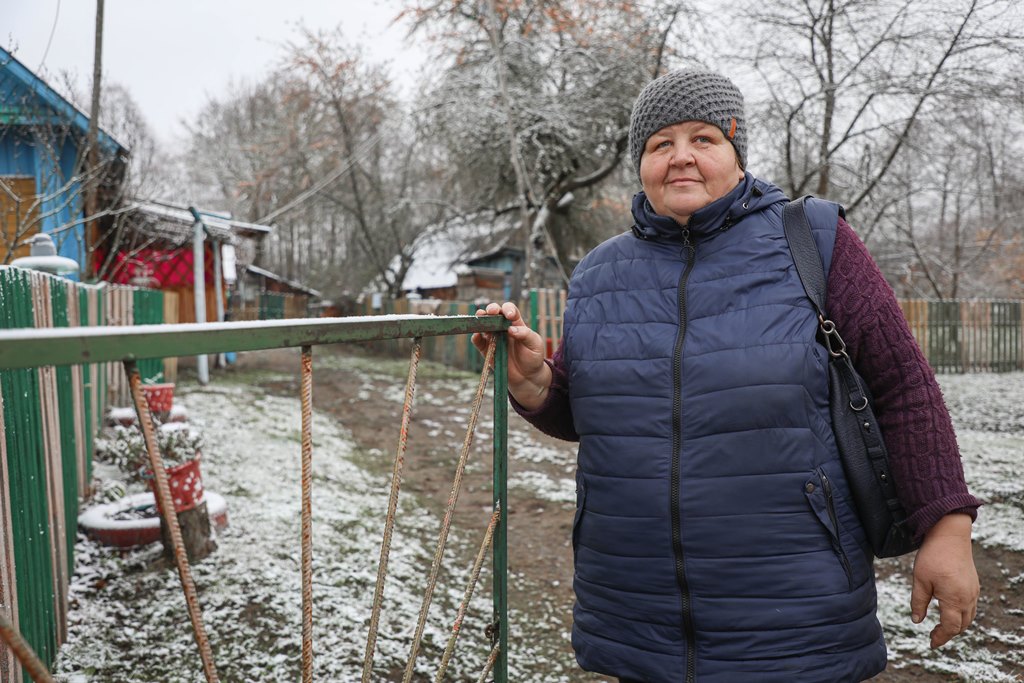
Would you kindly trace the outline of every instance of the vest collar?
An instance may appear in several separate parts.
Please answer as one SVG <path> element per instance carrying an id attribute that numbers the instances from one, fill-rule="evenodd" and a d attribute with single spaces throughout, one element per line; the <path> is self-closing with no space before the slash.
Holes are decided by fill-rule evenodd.
<path id="1" fill-rule="evenodd" d="M 636 237 L 647 240 L 681 240 L 684 229 L 688 230 L 691 239 L 699 239 L 720 230 L 727 229 L 747 214 L 762 210 L 766 205 L 785 199 L 779 188 L 756 178 L 747 171 L 743 179 L 727 194 L 695 212 L 685 226 L 680 225 L 675 219 L 657 214 L 647 198 L 646 194 L 642 191 L 633 196 L 632 213 L 635 221 L 632 230 Z"/>

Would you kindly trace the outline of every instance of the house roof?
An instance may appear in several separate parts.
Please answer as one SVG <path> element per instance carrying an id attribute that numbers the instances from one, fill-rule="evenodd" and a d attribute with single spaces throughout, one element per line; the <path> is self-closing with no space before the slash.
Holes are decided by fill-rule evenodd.
<path id="1" fill-rule="evenodd" d="M 496 215 L 492 212 L 482 212 L 447 221 L 427 229 L 415 240 L 413 248 L 413 261 L 404 279 L 402 289 L 408 291 L 456 286 L 459 266 L 496 253 L 505 248 L 519 225 L 519 216 L 516 211 Z"/>
<path id="2" fill-rule="evenodd" d="M 18 86 L 37 97 L 58 116 L 71 122 L 84 136 L 88 133 L 89 117 L 57 92 L 40 77 L 26 67 L 8 51 L 0 47 L 0 70 L 12 77 Z M 127 148 L 103 130 L 98 129 L 98 144 L 109 153 L 127 153 Z M 0 120 L 11 120 L 18 122 L 25 120 L 26 112 L 23 107 L 19 107 L 0 101 Z M 16 94 L 13 88 L 7 95 Z"/>
<path id="3" fill-rule="evenodd" d="M 136 215 L 135 228 L 142 232 L 171 241 L 179 241 L 190 237 L 196 218 L 192 211 L 194 207 L 184 207 L 164 202 L 136 200 L 127 209 Z M 271 233 L 272 227 L 233 220 L 228 213 L 199 209 L 195 209 L 202 222 L 207 233 L 212 237 L 230 243 L 235 243 L 239 237 L 259 238 Z"/>
<path id="4" fill-rule="evenodd" d="M 276 281 L 296 290 L 301 291 L 318 298 L 323 297 L 320 291 L 307 287 L 296 281 L 288 279 L 259 267 L 251 265 L 243 266 L 244 270 L 257 276 Z"/>

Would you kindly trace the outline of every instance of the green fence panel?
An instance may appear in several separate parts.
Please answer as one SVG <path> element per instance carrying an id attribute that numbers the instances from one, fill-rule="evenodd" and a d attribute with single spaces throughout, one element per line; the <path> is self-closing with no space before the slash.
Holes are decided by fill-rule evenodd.
<path id="1" fill-rule="evenodd" d="M 932 301 L 928 303 L 928 358 L 936 372 L 961 372 L 960 349 L 960 307 L 958 302 Z"/>
<path id="2" fill-rule="evenodd" d="M 43 446 L 38 373 L 35 369 L 0 371 L 0 386 L 4 399 L 4 415 L 10 484 L 9 497 L 11 507 L 16 586 L 21 631 L 27 642 L 46 664 L 53 663 L 56 653 L 56 625 L 54 584 L 51 557 L 45 457 Z M 31 284 L 27 273 L 11 268 L 0 270 L 0 328 L 34 328 Z"/>
<path id="3" fill-rule="evenodd" d="M 94 445 L 94 436 L 92 427 L 94 419 L 94 407 L 92 403 L 92 382 L 97 380 L 93 376 L 93 366 L 89 364 L 82 364 L 81 369 L 83 398 L 82 396 L 83 414 L 85 428 L 83 433 L 85 445 L 86 461 L 86 476 L 87 480 L 91 479 L 92 456 Z M 80 315 L 80 324 L 85 327 L 96 323 L 89 316 L 89 289 L 84 286 L 76 287 L 79 299 Z"/>
<path id="4" fill-rule="evenodd" d="M 133 293 L 133 321 L 135 325 L 161 324 L 164 322 L 163 313 L 164 295 L 160 290 L 136 289 Z M 137 362 L 142 382 L 150 382 L 159 383 L 164 381 L 163 364 L 162 359 L 148 359 Z"/>
<path id="5" fill-rule="evenodd" d="M 284 318 L 285 308 L 285 298 L 283 295 L 270 292 L 264 292 L 260 294 L 260 309 L 259 320 L 275 320 Z"/>
<path id="6" fill-rule="evenodd" d="M 1022 309 L 1021 302 L 992 302 L 990 312 L 991 318 L 992 370 L 996 372 L 1008 372 L 1024 368 L 1021 355 Z"/>
<path id="7" fill-rule="evenodd" d="M 108 384 L 107 369 L 109 364 L 104 363 L 97 365 L 97 372 L 98 376 L 95 380 L 98 386 L 98 390 L 96 394 L 98 398 L 98 405 L 93 408 L 98 412 L 101 419 L 104 411 L 108 404 Z M 97 294 L 98 302 L 98 319 L 96 324 L 99 326 L 108 326 L 108 319 L 106 313 L 106 290 L 100 289 Z"/>
<path id="8" fill-rule="evenodd" d="M 64 500 L 67 558 L 68 572 L 72 573 L 74 568 L 73 555 L 78 512 L 78 480 L 77 441 L 75 433 L 74 406 L 74 386 L 72 378 L 72 370 L 70 366 L 60 366 L 56 368 L 58 411 Z M 68 303 L 71 285 L 67 281 L 53 278 L 50 287 L 54 327 L 69 327 Z"/>

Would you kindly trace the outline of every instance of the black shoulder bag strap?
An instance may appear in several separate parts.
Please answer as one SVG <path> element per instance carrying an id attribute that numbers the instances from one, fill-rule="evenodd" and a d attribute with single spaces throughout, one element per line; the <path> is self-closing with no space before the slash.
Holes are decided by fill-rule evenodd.
<path id="1" fill-rule="evenodd" d="M 812 235 L 804 205 L 806 196 L 785 204 L 783 215 L 783 223 L 785 232 L 794 260 L 799 277 L 809 298 L 813 304 L 820 319 L 825 319 L 824 308 L 826 285 L 823 267 L 820 254 Z"/>
<path id="2" fill-rule="evenodd" d="M 783 225 L 799 278 L 818 315 L 820 332 L 829 354 L 830 410 L 837 443 L 857 510 L 872 548 L 877 556 L 886 557 L 904 554 L 916 547 L 905 528 L 906 514 L 898 498 L 895 483 L 889 469 L 887 453 L 865 384 L 854 368 L 843 341 L 833 321 L 829 319 L 824 310 L 826 282 L 820 253 L 812 235 L 804 204 L 806 196 L 785 205 L 783 213 Z"/>
<path id="3" fill-rule="evenodd" d="M 787 204 L 784 208 L 783 225 L 799 278 L 818 315 L 821 334 L 832 359 L 836 364 L 850 397 L 850 407 L 857 413 L 868 407 L 869 398 L 846 352 L 846 346 L 833 322 L 829 319 L 824 310 L 826 283 L 820 253 L 812 235 L 804 204 L 808 197 L 804 196 Z"/>

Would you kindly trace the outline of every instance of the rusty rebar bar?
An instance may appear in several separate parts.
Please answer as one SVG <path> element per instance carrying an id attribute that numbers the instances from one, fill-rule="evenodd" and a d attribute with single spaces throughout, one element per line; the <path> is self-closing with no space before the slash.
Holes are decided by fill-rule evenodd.
<path id="1" fill-rule="evenodd" d="M 398 444 L 393 468 L 389 501 L 381 547 L 375 591 L 363 668 L 362 683 L 370 683 L 370 679 L 378 627 L 393 531 L 407 444 L 416 384 L 416 378 L 422 350 L 422 338 L 415 337 L 412 349 L 406 387 Z"/>
<path id="2" fill-rule="evenodd" d="M 54 680 L 45 666 L 4 613 L 0 610 L 0 637 L 8 646 L 22 667 L 29 675 L 35 683 L 54 683 Z"/>
<path id="3" fill-rule="evenodd" d="M 313 662 L 312 635 L 312 491 L 312 347 L 307 345 L 301 348 L 301 452 L 301 559 L 302 601 L 302 683 L 311 683 Z"/>
<path id="4" fill-rule="evenodd" d="M 468 606 L 471 600 L 482 569 L 483 562 L 488 548 L 490 547 L 495 529 L 501 517 L 501 510 L 496 508 L 485 532 L 484 538 L 471 571 L 470 578 L 464 596 L 457 613 L 456 618 L 437 673 L 435 679 L 435 683 L 441 683 L 454 650 Z"/>
<path id="5" fill-rule="evenodd" d="M 155 437 L 155 432 L 148 404 L 142 392 L 140 375 L 135 361 L 127 360 L 124 364 L 133 401 L 136 409 L 156 484 L 155 490 L 160 513 L 169 530 L 175 560 L 196 642 L 199 650 L 207 683 L 215 683 L 219 681 L 203 622 L 195 584 L 191 572 L 169 485 L 169 481 Z"/>
<path id="6" fill-rule="evenodd" d="M 442 522 L 430 572 L 409 657 L 403 679 L 403 683 L 410 683 L 413 673 L 414 667 L 442 560 L 445 546 L 461 486 L 462 479 L 471 446 L 494 356 L 496 347 L 496 341 L 493 337 L 488 346 L 476 394 L 473 403 L 466 434 L 454 476 L 452 488 Z"/>
<path id="7" fill-rule="evenodd" d="M 500 642 L 493 647 L 484 668 L 479 677 L 477 683 L 485 683 L 487 676 L 493 668 L 500 652 Z"/>

